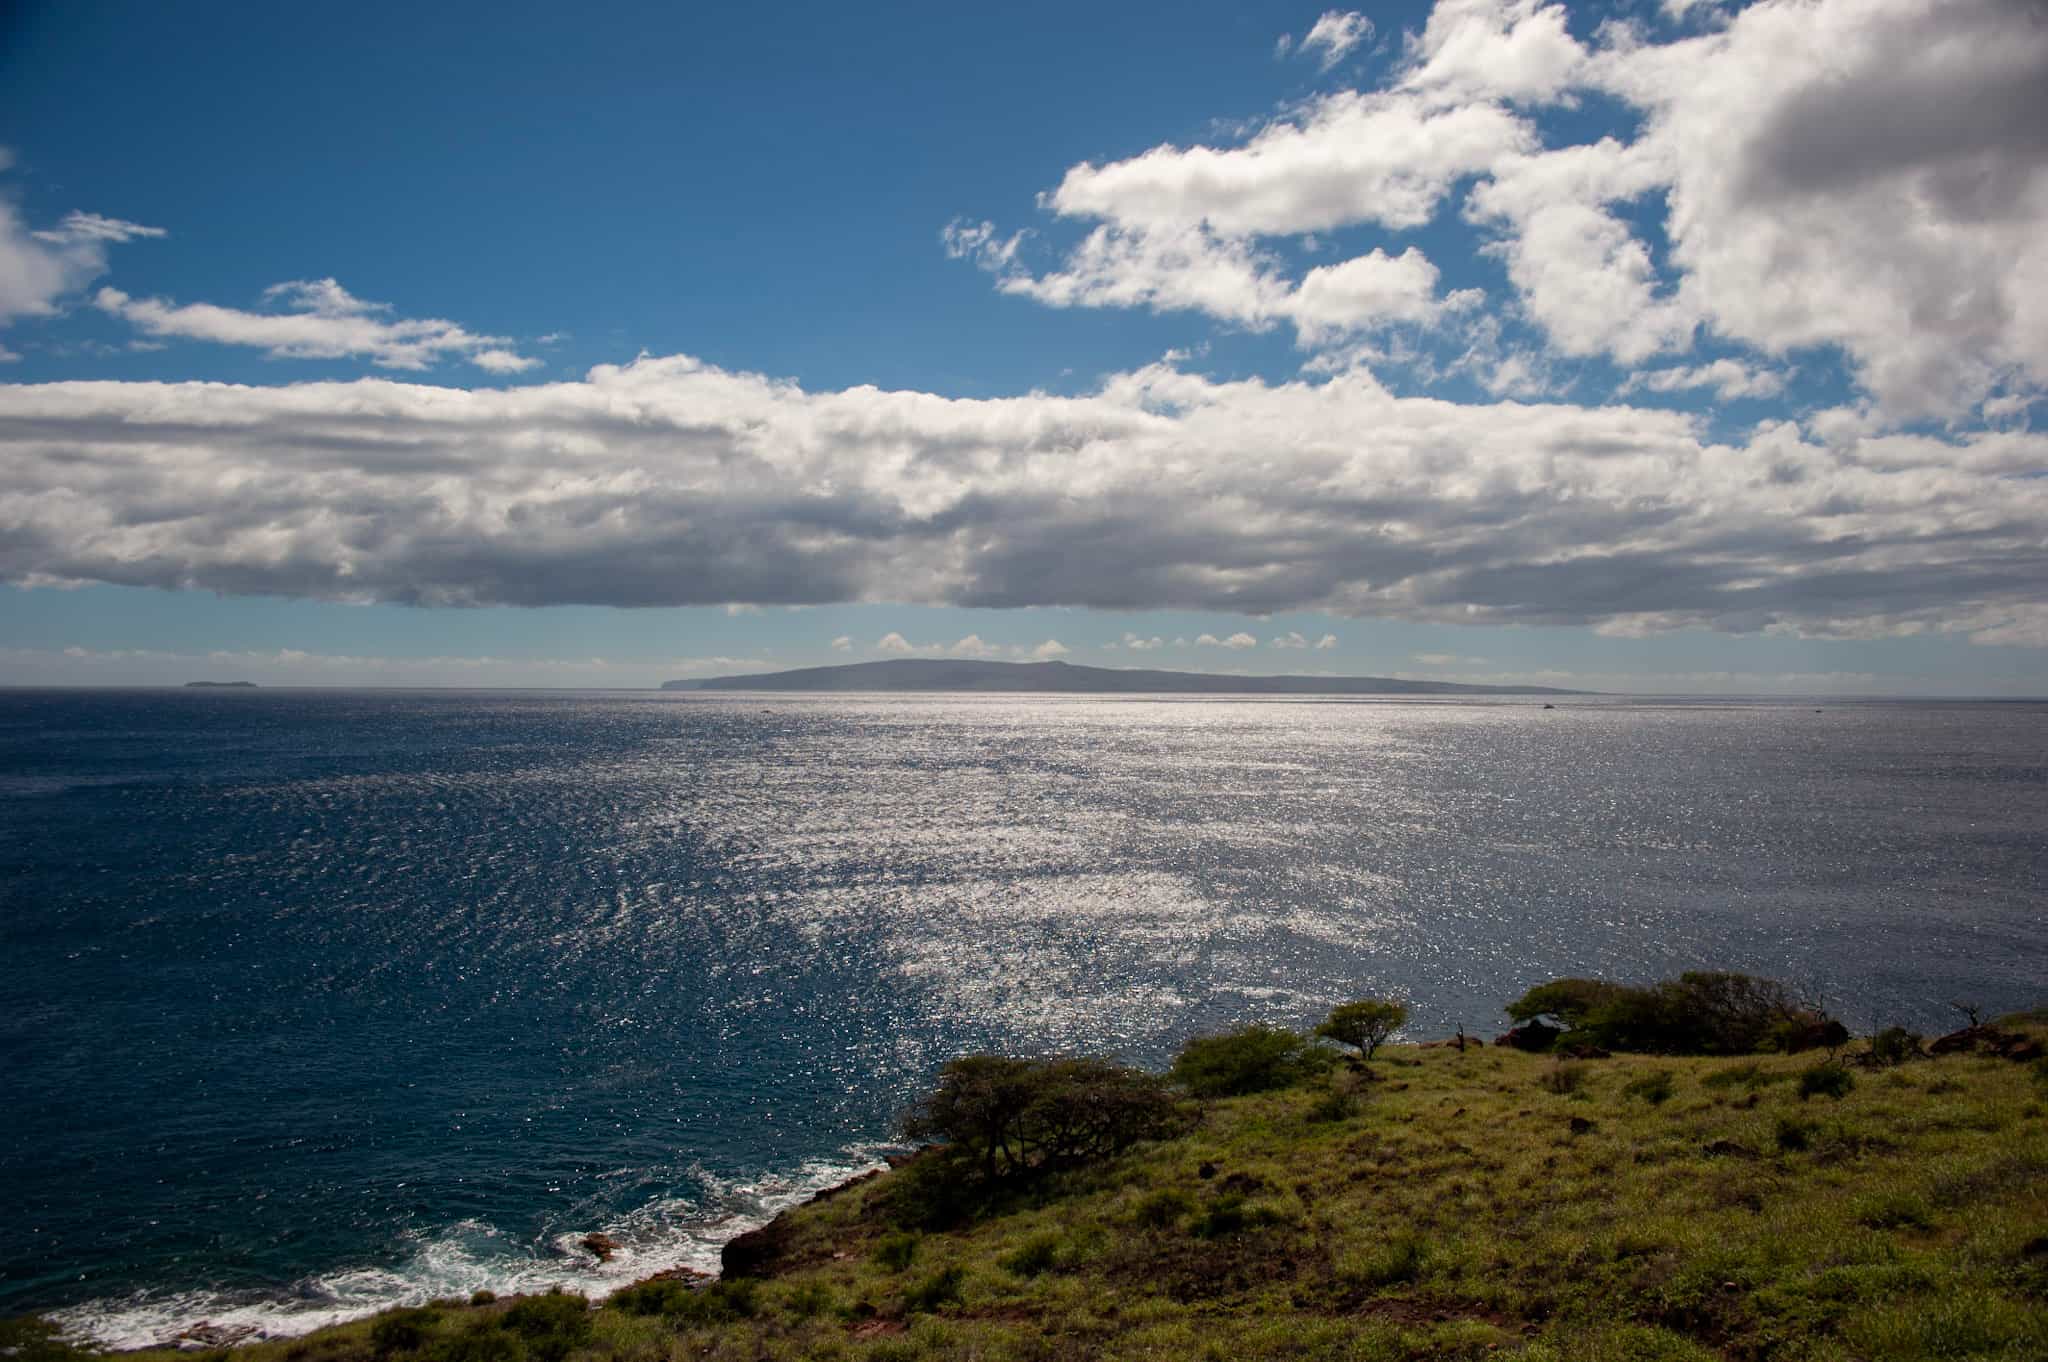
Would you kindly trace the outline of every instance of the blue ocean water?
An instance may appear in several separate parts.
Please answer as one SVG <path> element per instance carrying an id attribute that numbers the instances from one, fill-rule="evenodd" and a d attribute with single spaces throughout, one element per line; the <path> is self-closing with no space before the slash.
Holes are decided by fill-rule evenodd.
<path id="1" fill-rule="evenodd" d="M 1820 992 L 1853 1026 L 1948 1027 L 1952 998 L 2003 1011 L 2048 996 L 2048 706 L 2030 704 L 1486 702 L 269 691 L 0 692 L 0 1206 L 0 1314 L 44 1309 L 111 1345 L 147 1344 L 204 1318 L 287 1333 L 408 1299 L 554 1283 L 598 1292 L 675 1263 L 710 1266 L 722 1239 L 876 1159 L 898 1113 L 949 1055 L 976 1048 L 1113 1052 L 1156 1065 L 1189 1033 L 1259 1018 L 1301 1023 L 1347 995 L 1396 992 L 1412 1000 L 1416 1034 L 1498 1030 L 1501 1002 L 1560 973 L 1651 979 L 1697 965 L 1754 969 Z M 601 1264 L 579 1242 L 601 1229 L 627 1247 Z"/>

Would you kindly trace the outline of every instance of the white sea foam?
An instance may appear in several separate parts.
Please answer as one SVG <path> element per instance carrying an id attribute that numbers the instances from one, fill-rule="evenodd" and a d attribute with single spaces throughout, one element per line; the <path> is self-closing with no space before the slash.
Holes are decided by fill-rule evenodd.
<path id="1" fill-rule="evenodd" d="M 179 1335 L 203 1323 L 237 1334 L 248 1329 L 245 1341 L 294 1336 L 399 1306 L 488 1291 L 504 1296 L 559 1288 L 599 1298 L 652 1274 L 679 1267 L 715 1274 L 722 1244 L 830 1187 L 882 1165 L 880 1155 L 890 1146 L 858 1146 L 842 1151 L 843 1159 L 809 1161 L 791 1172 L 738 1181 L 706 1177 L 703 1196 L 652 1202 L 612 1221 L 557 1233 L 541 1246 L 482 1222 L 468 1219 L 418 1237 L 397 1267 L 354 1267 L 307 1277 L 280 1291 L 142 1291 L 128 1297 L 97 1300 L 47 1313 L 69 1337 L 114 1351 L 176 1344 Z M 604 1233 L 618 1246 L 603 1262 L 582 1241 L 592 1233 Z"/>

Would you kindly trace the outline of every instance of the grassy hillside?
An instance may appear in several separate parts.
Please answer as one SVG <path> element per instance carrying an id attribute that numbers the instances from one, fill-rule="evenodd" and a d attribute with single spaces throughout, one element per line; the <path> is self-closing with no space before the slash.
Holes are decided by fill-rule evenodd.
<path id="1" fill-rule="evenodd" d="M 2041 1065 L 1970 1054 L 1855 1069 L 1847 1092 L 1800 1094 L 1813 1055 L 1733 1059 L 1618 1057 L 1567 1062 L 1502 1048 L 1388 1047 L 1365 1078 L 1343 1064 L 1294 1088 L 1205 1104 L 1192 1132 L 1041 1183 L 983 1220 L 944 1232 L 905 1231 L 890 1206 L 904 1172 L 874 1178 L 790 1214 L 780 1264 L 762 1280 L 642 1287 L 588 1313 L 575 1297 L 396 1314 L 296 1340 L 236 1349 L 234 1362 L 581 1362 L 679 1362 L 683 1359 L 1504 1358 L 1568 1360 L 2048 1358 L 2048 1078 Z"/>

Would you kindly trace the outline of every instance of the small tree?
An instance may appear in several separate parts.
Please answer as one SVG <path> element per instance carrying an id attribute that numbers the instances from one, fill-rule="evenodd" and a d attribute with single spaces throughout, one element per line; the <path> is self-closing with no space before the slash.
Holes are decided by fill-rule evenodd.
<path id="1" fill-rule="evenodd" d="M 1392 1036 L 1408 1019 L 1407 1007 L 1398 1001 L 1367 999 L 1339 1005 L 1332 1010 L 1326 1020 L 1316 1028 L 1316 1034 L 1360 1050 L 1363 1058 L 1369 1061 L 1378 1047 Z"/>

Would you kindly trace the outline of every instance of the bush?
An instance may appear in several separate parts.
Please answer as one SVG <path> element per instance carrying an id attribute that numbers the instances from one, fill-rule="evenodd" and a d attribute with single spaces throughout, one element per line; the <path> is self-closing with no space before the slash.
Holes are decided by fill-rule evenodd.
<path id="1" fill-rule="evenodd" d="M 1398 1001 L 1367 999 L 1342 1004 L 1332 1009 L 1325 1021 L 1316 1028 L 1316 1034 L 1359 1050 L 1368 1062 L 1378 1048 L 1408 1021 L 1408 1008 Z"/>
<path id="2" fill-rule="evenodd" d="M 1186 1118 L 1163 1079 L 1095 1058 L 1032 1059 L 973 1054 L 947 1063 L 938 1086 L 904 1121 L 904 1131 L 912 1140 L 944 1142 L 944 1155 L 917 1160 L 942 1189 L 976 1181 L 988 1185 L 1114 1156 L 1141 1140 L 1164 1138 L 1183 1130 Z"/>
<path id="3" fill-rule="evenodd" d="M 440 1339 L 423 1355 L 432 1362 L 523 1362 L 527 1355 L 526 1346 L 520 1337 L 499 1327 L 493 1321 L 478 1321 L 459 1332 Z"/>
<path id="4" fill-rule="evenodd" d="M 1818 1095 L 1823 1095 L 1839 1100 L 1856 1086 L 1854 1076 L 1845 1068 L 1839 1065 L 1822 1063 L 1805 1070 L 1800 1076 L 1797 1091 L 1802 1100 Z"/>
<path id="5" fill-rule="evenodd" d="M 1243 1196 L 1235 1194 L 1225 1194 L 1218 1197 L 1189 1223 L 1189 1232 L 1198 1238 L 1209 1239 L 1237 1233 L 1245 1229 L 1251 1218 L 1246 1209 Z"/>
<path id="6" fill-rule="evenodd" d="M 1781 1116 L 1776 1122 L 1775 1141 L 1780 1151 L 1791 1152 L 1805 1151 L 1810 1146 L 1814 1128 L 1809 1123 Z"/>
<path id="7" fill-rule="evenodd" d="M 1293 1085 L 1316 1066 L 1307 1039 L 1292 1031 L 1256 1023 L 1233 1032 L 1192 1038 L 1182 1047 L 1169 1076 L 1197 1097 L 1209 1098 L 1244 1095 Z"/>
<path id="8" fill-rule="evenodd" d="M 561 1362 L 575 1347 L 589 1339 L 592 1328 L 588 1301 L 582 1295 L 551 1292 L 547 1294 L 527 1297 L 517 1302 L 502 1317 L 502 1326 L 525 1340 L 529 1353 L 543 1362 Z"/>
<path id="9" fill-rule="evenodd" d="M 1561 1061 L 1554 1064 L 1539 1081 L 1544 1088 L 1559 1095 L 1566 1095 L 1577 1091 L 1584 1083 L 1587 1073 L 1587 1066 L 1581 1061 Z"/>
<path id="10" fill-rule="evenodd" d="M 891 1271 L 900 1271 L 908 1267 L 914 1259 L 919 1245 L 919 1236 L 909 1233 L 898 1233 L 886 1237 L 881 1241 L 876 1251 L 875 1258 L 880 1265 Z"/>
<path id="11" fill-rule="evenodd" d="M 1134 1210 L 1134 1217 L 1141 1226 L 1158 1229 L 1171 1227 L 1195 1208 L 1193 1198 L 1183 1191 L 1169 1188 L 1152 1192 L 1138 1202 Z"/>
<path id="12" fill-rule="evenodd" d="M 1519 1022 L 1555 1016 L 1571 1027 L 1559 1044 L 1585 1044 L 1613 1050 L 1671 1054 L 1738 1055 L 1783 1045 L 1787 1038 L 1825 1023 L 1819 1013 L 1798 1003 L 1782 984 L 1748 975 L 1722 971 L 1694 971 L 1646 988 L 1581 979 L 1559 980 L 1530 990 L 1505 1010 Z"/>
<path id="13" fill-rule="evenodd" d="M 1000 1266 L 1016 1276 L 1028 1278 L 1035 1277 L 1056 1266 L 1060 1242 L 1056 1235 L 1042 1234 L 1031 1238 L 1017 1249 L 999 1260 Z"/>
<path id="14" fill-rule="evenodd" d="M 380 1357 L 416 1351 L 432 1337 L 441 1317 L 438 1311 L 424 1308 L 394 1310 L 379 1316 L 370 1329 L 370 1340 L 373 1351 Z"/>
<path id="15" fill-rule="evenodd" d="M 1623 1096 L 1631 1098 L 1639 1098 L 1653 1105 L 1660 1105 L 1671 1097 L 1674 1091 L 1674 1079 L 1668 1070 L 1657 1070 L 1630 1081 L 1623 1089 Z"/>
<path id="16" fill-rule="evenodd" d="M 1921 1045 L 1922 1037 L 1902 1027 L 1893 1026 L 1878 1032 L 1870 1040 L 1870 1058 L 1879 1065 L 1894 1065 L 1926 1056 Z"/>
<path id="17" fill-rule="evenodd" d="M 1585 1025 L 1596 1011 L 1612 1000 L 1624 988 L 1604 981 L 1579 978 L 1566 978 L 1531 988 L 1520 998 L 1506 1007 L 1507 1014 L 1519 1024 L 1550 1018 L 1562 1023 L 1567 1030 Z"/>
<path id="18" fill-rule="evenodd" d="M 961 1285 L 965 1275 L 963 1267 L 951 1265 L 938 1271 L 904 1293 L 905 1313 L 932 1313 L 947 1304 L 958 1302 L 961 1297 Z"/>
<path id="19" fill-rule="evenodd" d="M 1412 1281 L 1421 1274 L 1429 1255 L 1427 1242 L 1415 1235 L 1401 1235 L 1390 1240 L 1379 1250 L 1346 1263 L 1344 1275 L 1356 1282 L 1376 1289 Z"/>

